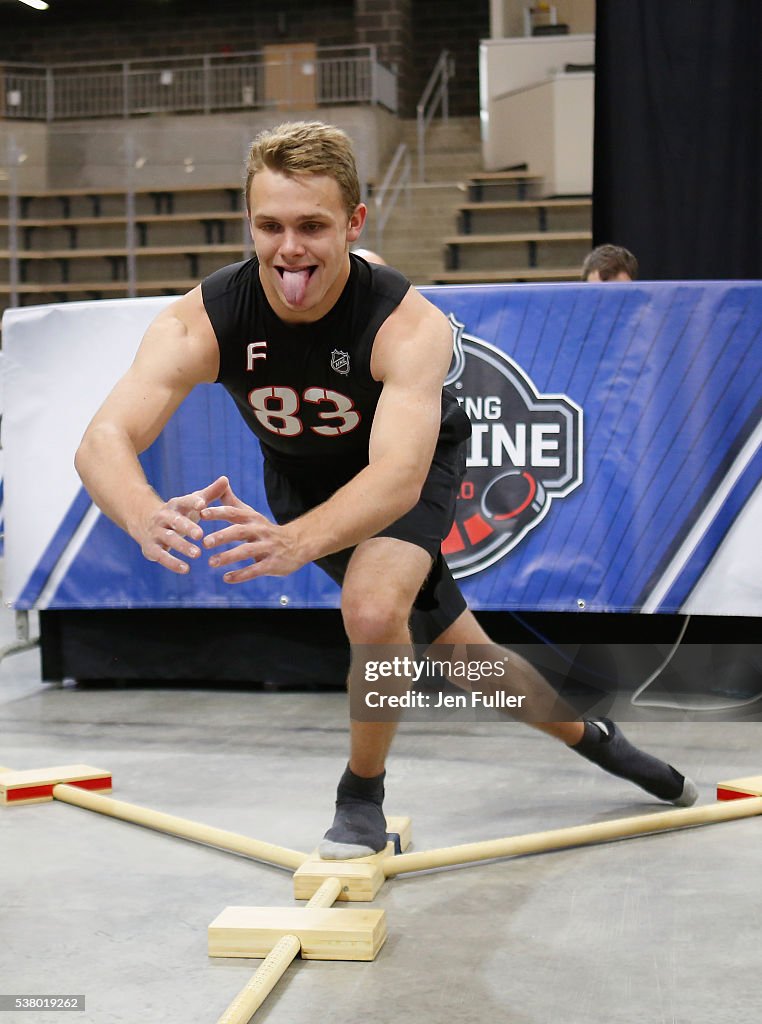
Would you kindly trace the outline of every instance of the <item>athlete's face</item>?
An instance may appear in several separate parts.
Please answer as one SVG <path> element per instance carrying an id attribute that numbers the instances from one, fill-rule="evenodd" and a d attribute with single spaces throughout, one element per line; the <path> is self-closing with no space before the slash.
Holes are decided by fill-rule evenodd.
<path id="1" fill-rule="evenodd" d="M 249 198 L 251 231 L 256 252 L 260 262 L 260 278 L 270 305 L 283 320 L 294 322 L 310 322 L 321 318 L 331 309 L 341 294 L 349 274 L 348 248 L 359 236 L 366 217 L 366 208 L 361 203 L 349 218 L 337 183 L 333 178 L 322 175 L 287 176 L 264 168 L 253 177 Z"/>

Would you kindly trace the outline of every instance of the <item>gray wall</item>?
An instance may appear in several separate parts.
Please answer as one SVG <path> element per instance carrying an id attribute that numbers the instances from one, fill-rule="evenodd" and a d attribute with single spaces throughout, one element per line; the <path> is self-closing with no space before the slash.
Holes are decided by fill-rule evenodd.
<path id="1" fill-rule="evenodd" d="M 15 152 L 15 173 L 18 188 L 41 189 L 47 187 L 48 165 L 48 133 L 46 124 L 32 123 L 19 123 L 11 124 L 0 122 L 0 194 L 9 191 L 11 177 L 14 171 L 11 165 Z"/>
<path id="2" fill-rule="evenodd" d="M 0 124 L 0 172 L 4 166 L 8 139 L 13 136 L 28 158 L 19 167 L 19 185 L 28 188 L 127 188 L 130 183 L 137 188 L 171 188 L 184 184 L 224 184 L 243 180 L 243 165 L 248 145 L 255 132 L 284 120 L 322 120 L 346 129 L 354 143 L 362 182 L 375 181 L 383 174 L 399 138 L 399 121 L 382 108 L 339 107 L 305 111 L 290 111 L 281 117 L 271 112 L 188 116 L 166 116 L 127 120 L 97 120 L 49 127 L 37 124 Z M 8 185 L 0 181 L 0 191 L 6 191 Z"/>

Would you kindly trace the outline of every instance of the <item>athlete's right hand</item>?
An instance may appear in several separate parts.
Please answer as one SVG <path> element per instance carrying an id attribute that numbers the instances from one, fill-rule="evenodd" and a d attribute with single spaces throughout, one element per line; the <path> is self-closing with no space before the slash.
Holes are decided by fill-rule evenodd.
<path id="1" fill-rule="evenodd" d="M 197 545 L 203 538 L 203 531 L 198 524 L 201 511 L 224 494 L 228 484 L 227 477 L 220 477 L 208 486 L 185 495 L 174 497 L 152 509 L 139 524 L 133 526 L 130 533 L 139 545 L 145 558 L 177 574 L 186 574 L 190 568 L 188 562 L 170 552 L 174 551 L 190 559 L 197 559 L 202 551 Z"/>

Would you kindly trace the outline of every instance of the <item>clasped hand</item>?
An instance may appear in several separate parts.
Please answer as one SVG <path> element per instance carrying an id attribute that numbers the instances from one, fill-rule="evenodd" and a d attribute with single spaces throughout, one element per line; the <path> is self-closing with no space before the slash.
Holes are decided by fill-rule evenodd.
<path id="1" fill-rule="evenodd" d="M 160 564 L 174 572 L 183 574 L 188 572 L 188 563 L 170 553 L 170 548 L 189 558 L 198 558 L 201 553 L 197 543 L 214 552 L 209 559 L 210 567 L 227 567 L 246 560 L 251 564 L 223 573 L 225 583 L 241 583 L 263 575 L 286 576 L 305 564 L 299 557 L 287 529 L 274 523 L 238 498 L 233 491 L 226 477 L 220 477 L 207 487 L 187 495 L 170 499 L 153 514 L 146 530 L 149 539 L 141 544 L 145 557 Z M 200 521 L 209 522 L 221 521 L 231 524 L 204 536 Z M 227 546 L 225 550 L 215 550 Z"/>

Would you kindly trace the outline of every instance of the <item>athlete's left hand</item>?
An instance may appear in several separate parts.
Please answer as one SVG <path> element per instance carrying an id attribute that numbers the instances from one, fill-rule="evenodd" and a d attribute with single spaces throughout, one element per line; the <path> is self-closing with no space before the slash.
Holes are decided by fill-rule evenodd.
<path id="1" fill-rule="evenodd" d="M 211 567 L 227 566 L 250 559 L 252 564 L 225 573 L 222 580 L 227 583 L 241 583 L 262 576 L 286 576 L 300 568 L 307 561 L 299 556 L 292 537 L 287 528 L 276 524 L 237 497 L 228 483 L 227 490 L 220 496 L 220 506 L 210 506 L 201 511 L 201 521 L 224 521 L 231 524 L 204 537 L 203 545 L 208 549 L 215 549 L 225 545 L 232 545 L 227 550 L 216 552 L 208 559 Z"/>

